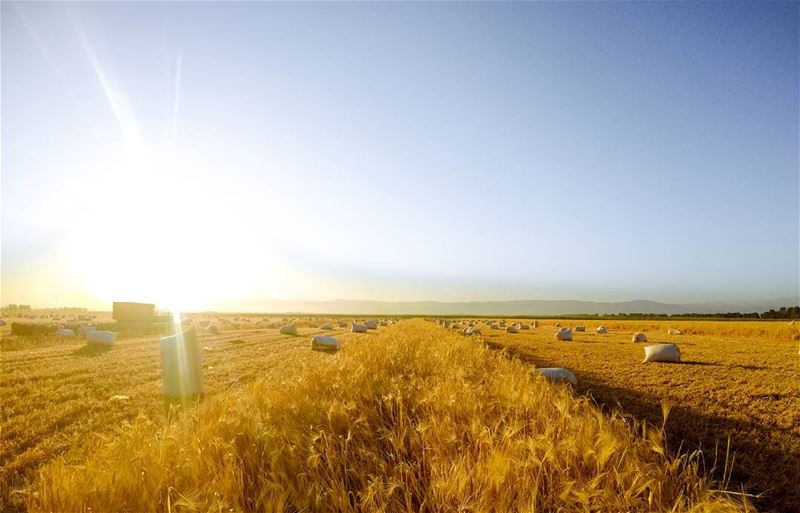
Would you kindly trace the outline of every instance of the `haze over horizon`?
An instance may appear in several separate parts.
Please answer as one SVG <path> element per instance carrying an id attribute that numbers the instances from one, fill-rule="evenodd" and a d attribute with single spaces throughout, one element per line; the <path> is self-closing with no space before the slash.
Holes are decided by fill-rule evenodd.
<path id="1" fill-rule="evenodd" d="M 211 309 L 235 301 L 305 300 L 464 301 L 558 300 L 619 301 L 642 299 L 672 303 L 757 301 L 800 296 L 800 44 L 797 3 L 550 3 L 514 4 L 41 3 L 2 2 L 2 17 L 2 155 L 2 303 L 107 308 L 112 300 L 145 301 L 187 310 Z"/>

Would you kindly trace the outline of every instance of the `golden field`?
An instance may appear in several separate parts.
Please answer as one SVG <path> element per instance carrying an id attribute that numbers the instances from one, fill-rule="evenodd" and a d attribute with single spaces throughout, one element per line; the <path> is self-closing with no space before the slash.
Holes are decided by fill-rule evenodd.
<path id="1" fill-rule="evenodd" d="M 69 450 L 82 450 L 95 436 L 112 435 L 140 417 L 163 422 L 168 418 L 161 398 L 162 388 L 158 336 L 123 339 L 110 348 L 87 345 L 80 337 L 18 337 L 10 335 L 11 321 L 47 322 L 47 319 L 19 319 L 6 317 L 10 325 L 4 326 L 0 357 L 0 511 L 23 508 L 25 498 L 22 488 L 42 464 Z M 233 321 L 234 316 L 227 316 L 222 323 L 215 317 L 209 319 L 221 329 L 219 335 L 209 335 L 198 329 L 200 345 L 204 347 L 205 390 L 209 396 L 243 387 L 277 367 L 291 367 L 301 360 L 319 357 L 308 350 L 308 336 L 323 333 L 318 329 L 299 327 L 300 337 L 287 337 L 279 334 L 277 329 L 264 329 L 267 324 L 278 325 L 279 319 L 264 322 L 261 315 L 244 322 Z M 339 329 L 329 333 L 346 340 L 350 335 Z M 95 322 L 110 321 L 110 314 L 98 314 Z M 127 400 L 112 399 L 115 395 L 128 396 Z"/>
<path id="2" fill-rule="evenodd" d="M 745 487 L 749 493 L 762 495 L 754 502 L 765 511 L 800 512 L 800 356 L 798 350 L 800 330 L 784 321 L 685 321 L 543 320 L 536 329 L 513 334 L 481 326 L 484 339 L 491 347 L 505 349 L 508 355 L 538 366 L 569 368 L 578 378 L 577 391 L 592 397 L 599 405 L 626 413 L 654 424 L 661 424 L 663 402 L 672 405 L 666 430 L 670 448 L 702 449 L 707 468 L 711 466 L 715 456 L 723 459 L 730 443 L 733 482 Z M 677 342 L 683 355 L 681 364 L 643 364 L 643 346 L 663 342 Z M 573 342 L 555 341 L 556 322 L 565 327 L 585 325 L 587 332 L 573 332 Z M 645 332 L 648 343 L 632 343 L 631 338 L 634 332 Z M 609 334 L 599 334 L 594 331 L 600 324 L 608 327 Z M 666 334 L 671 327 L 680 330 L 682 335 Z"/>
<path id="3" fill-rule="evenodd" d="M 483 337 L 464 337 L 420 320 L 410 320 L 363 335 L 332 331 L 345 346 L 335 355 L 310 351 L 310 336 L 323 331 L 301 325 L 299 337 L 284 336 L 259 316 L 252 321 L 220 323 L 220 335 L 200 334 L 207 390 L 202 402 L 186 407 L 166 406 L 162 400 L 158 336 L 123 339 L 107 350 L 90 349 L 78 339 L 17 338 L 4 333 L 1 356 L 0 506 L 5 510 L 56 511 L 576 511 L 750 511 L 746 498 L 718 490 L 739 489 L 711 467 L 706 446 L 702 457 L 663 443 L 661 398 L 640 393 L 659 391 L 673 403 L 665 428 L 672 441 L 675 423 L 699 419 L 686 417 L 715 378 L 716 364 L 754 366 L 771 375 L 757 382 L 737 376 L 741 395 L 728 380 L 715 390 L 718 405 L 705 413 L 725 419 L 748 407 L 731 403 L 759 382 L 777 403 L 789 399 L 778 418 L 765 420 L 772 410 L 759 408 L 760 430 L 784 442 L 784 456 L 797 458 L 797 343 L 772 323 L 680 323 L 687 334 L 678 338 L 686 360 L 710 364 L 641 364 L 641 344 L 629 343 L 631 323 L 607 323 L 610 335 L 575 334 L 575 343 L 554 342 L 550 325 L 516 335 L 483 330 Z M 621 409 L 652 421 L 649 429 L 619 412 L 601 410 L 590 400 L 566 387 L 548 385 L 525 359 L 572 368 L 579 377 L 579 388 L 604 404 L 599 391 L 618 392 Z M 736 329 L 749 344 L 734 342 L 738 361 L 717 354 L 725 340 L 736 340 Z M 672 391 L 673 383 L 694 379 L 682 396 Z M 594 352 L 595 365 L 575 351 L 581 346 Z M 736 470 L 744 458 L 732 437 Z M 655 339 L 661 324 L 641 328 Z M 686 426 L 692 435 L 701 434 L 702 425 Z M 785 485 L 778 472 L 773 472 L 772 484 Z M 735 333 L 712 334 L 717 325 Z M 506 354 L 491 349 L 507 345 Z M 651 416 L 650 399 L 659 413 Z"/>

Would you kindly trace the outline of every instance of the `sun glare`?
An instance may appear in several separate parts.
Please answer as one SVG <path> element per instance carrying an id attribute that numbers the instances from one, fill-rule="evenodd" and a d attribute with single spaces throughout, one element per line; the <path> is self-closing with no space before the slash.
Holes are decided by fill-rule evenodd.
<path id="1" fill-rule="evenodd" d="M 248 293 L 248 270 L 254 269 L 257 243 L 247 237 L 242 220 L 236 218 L 202 181 L 193 177 L 201 165 L 188 155 L 138 147 L 124 152 L 98 172 L 95 180 L 83 188 L 86 199 L 75 211 L 75 232 L 71 238 L 72 259 L 91 294 L 101 301 L 129 300 L 153 302 L 176 312 L 209 308 L 221 297 L 241 297 Z M 216 272 L 221 261 L 234 262 L 222 272 Z M 232 240 L 238 241 L 235 245 L 225 244 Z"/>

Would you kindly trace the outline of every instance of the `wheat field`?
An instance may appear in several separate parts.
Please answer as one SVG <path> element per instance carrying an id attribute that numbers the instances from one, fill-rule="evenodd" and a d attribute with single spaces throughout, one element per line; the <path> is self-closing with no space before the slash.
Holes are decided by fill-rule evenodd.
<path id="1" fill-rule="evenodd" d="M 530 364 L 495 351 L 478 338 L 460 336 L 419 320 L 410 320 L 365 334 L 336 333 L 344 348 L 334 355 L 311 352 L 309 336 L 320 330 L 304 326 L 297 337 L 279 335 L 274 328 L 225 329 L 218 335 L 201 335 L 208 390 L 200 402 L 185 406 L 166 406 L 161 400 L 157 337 L 122 340 L 104 352 L 89 351 L 79 341 L 43 340 L 26 349 L 19 342 L 2 351 L 3 508 L 33 511 L 681 511 L 753 511 L 745 496 L 720 492 L 731 483 L 709 480 L 697 453 L 669 451 L 659 422 L 647 426 L 615 412 L 604 412 L 570 388 L 546 383 Z"/>

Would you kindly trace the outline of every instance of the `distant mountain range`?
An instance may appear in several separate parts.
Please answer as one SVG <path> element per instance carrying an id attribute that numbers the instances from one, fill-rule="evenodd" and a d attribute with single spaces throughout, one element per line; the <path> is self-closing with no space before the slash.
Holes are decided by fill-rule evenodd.
<path id="1" fill-rule="evenodd" d="M 748 313 L 753 312 L 760 313 L 783 306 L 795 306 L 800 304 L 800 297 L 785 297 L 771 300 L 747 302 L 717 302 L 682 304 L 672 304 L 646 300 L 637 300 L 621 302 L 600 302 L 569 300 L 533 300 L 466 302 L 439 302 L 435 301 L 397 302 L 349 300 L 317 301 L 274 301 L 233 303 L 221 306 L 226 310 L 258 312 L 284 312 L 332 314 L 439 315 L 516 316 L 531 315 L 607 314 L 624 313 L 669 314 L 695 313 L 701 314 L 736 312 Z"/>

